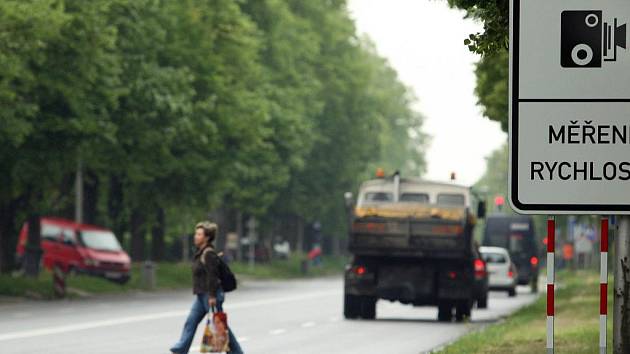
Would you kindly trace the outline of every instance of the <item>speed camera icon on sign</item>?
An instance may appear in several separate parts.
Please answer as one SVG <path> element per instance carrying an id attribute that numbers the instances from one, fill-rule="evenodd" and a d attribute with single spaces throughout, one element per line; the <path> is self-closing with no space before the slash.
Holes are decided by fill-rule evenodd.
<path id="1" fill-rule="evenodd" d="M 618 25 L 618 19 L 614 18 L 612 24 L 604 21 L 602 10 L 590 10 L 588 11 L 563 11 L 561 15 L 561 66 L 567 68 L 597 68 L 601 67 L 603 61 L 617 61 L 617 47 L 626 48 L 626 24 Z"/>

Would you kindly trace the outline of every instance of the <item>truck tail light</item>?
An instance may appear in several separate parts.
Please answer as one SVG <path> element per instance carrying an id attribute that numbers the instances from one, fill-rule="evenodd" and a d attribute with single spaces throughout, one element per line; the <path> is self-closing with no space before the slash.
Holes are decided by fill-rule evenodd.
<path id="1" fill-rule="evenodd" d="M 538 265 L 539 261 L 537 257 L 536 256 L 532 256 L 530 259 L 530 264 L 535 267 Z"/>
<path id="2" fill-rule="evenodd" d="M 456 279 L 457 275 L 457 273 L 453 271 L 449 272 L 448 273 L 448 277 L 451 279 Z"/>
<path id="3" fill-rule="evenodd" d="M 360 276 L 365 274 L 366 272 L 366 268 L 363 266 L 359 266 L 355 267 L 355 273 Z"/>

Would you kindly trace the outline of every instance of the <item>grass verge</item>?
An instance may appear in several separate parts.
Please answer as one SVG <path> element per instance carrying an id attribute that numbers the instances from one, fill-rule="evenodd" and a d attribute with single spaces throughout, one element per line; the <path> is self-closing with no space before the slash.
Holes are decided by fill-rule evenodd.
<path id="1" fill-rule="evenodd" d="M 559 286 L 556 291 L 555 306 L 555 353 L 568 353 L 575 354 L 599 352 L 599 274 L 592 271 L 581 271 L 577 272 L 560 272 L 557 277 Z M 504 321 L 490 326 L 481 331 L 468 334 L 439 352 L 447 354 L 458 353 L 502 353 L 519 354 L 544 353 L 546 349 L 546 296 L 541 296 L 536 302 L 521 309 Z M 608 325 L 608 346 L 612 348 L 612 322 L 609 318 Z M 612 307 L 612 287 L 610 285 L 608 299 L 609 314 Z"/>
<path id="2" fill-rule="evenodd" d="M 230 267 L 239 279 L 291 279 L 341 274 L 347 261 L 345 257 L 325 257 L 322 265 L 318 267 L 311 267 L 306 275 L 302 273 L 301 258 L 296 256 L 286 260 L 276 260 L 263 264 L 256 264 L 252 269 L 247 263 L 235 262 L 231 263 Z M 127 284 L 121 285 L 100 278 L 81 275 L 68 276 L 66 283 L 69 296 L 74 297 L 82 295 L 125 292 L 144 289 L 141 280 L 141 263 L 134 263 L 132 269 L 132 278 Z M 41 299 L 54 299 L 52 273 L 44 270 L 37 279 L 7 274 L 0 274 L 0 296 L 25 297 Z M 192 285 L 190 263 L 168 263 L 157 263 L 156 274 L 156 290 L 191 288 Z"/>

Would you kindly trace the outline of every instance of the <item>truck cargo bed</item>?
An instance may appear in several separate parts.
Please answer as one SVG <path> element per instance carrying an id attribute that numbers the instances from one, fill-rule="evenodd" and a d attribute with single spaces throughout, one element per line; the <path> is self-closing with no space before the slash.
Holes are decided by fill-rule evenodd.
<path id="1" fill-rule="evenodd" d="M 446 210 L 451 215 L 461 215 L 461 217 L 453 217 L 447 218 L 438 216 L 422 215 L 423 217 L 408 216 L 395 218 L 382 216 L 377 213 L 356 218 L 353 223 L 350 236 L 349 249 L 353 254 L 362 255 L 377 255 L 460 258 L 469 254 L 471 250 L 471 229 L 466 222 L 467 213 L 463 209 L 452 208 L 455 210 Z"/>

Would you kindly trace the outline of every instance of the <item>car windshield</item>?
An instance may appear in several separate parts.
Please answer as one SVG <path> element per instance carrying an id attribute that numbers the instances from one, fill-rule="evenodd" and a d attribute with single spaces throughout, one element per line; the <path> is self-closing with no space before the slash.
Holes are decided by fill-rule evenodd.
<path id="1" fill-rule="evenodd" d="M 122 249 L 120 244 L 113 233 L 109 231 L 81 231 L 81 240 L 84 245 L 89 248 L 97 250 L 114 251 L 119 251 Z"/>

